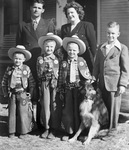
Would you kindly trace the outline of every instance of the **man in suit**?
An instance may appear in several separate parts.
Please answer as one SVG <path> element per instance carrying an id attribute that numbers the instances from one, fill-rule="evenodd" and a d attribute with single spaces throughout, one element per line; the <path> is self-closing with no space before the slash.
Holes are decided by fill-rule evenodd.
<path id="1" fill-rule="evenodd" d="M 118 23 L 116 22 L 109 22 L 107 26 L 107 42 L 99 46 L 98 51 L 96 57 L 93 74 L 97 81 L 98 79 L 99 81 L 99 86 L 102 92 L 102 97 L 107 108 L 109 113 L 109 131 L 115 131 L 117 128 L 121 103 L 121 95 L 124 93 L 128 83 L 129 67 L 129 55 L 127 46 L 119 42 L 117 38 L 119 37 L 120 33 L 119 28 L 120 28 Z"/>
<path id="2" fill-rule="evenodd" d="M 30 51 L 32 55 L 32 57 L 26 64 L 31 68 L 33 76 L 37 84 L 36 83 L 36 87 L 34 96 L 32 100 L 33 102 L 37 102 L 39 98 L 38 85 L 38 83 L 36 71 L 36 63 L 37 59 L 41 52 L 41 49 L 38 44 L 38 40 L 41 36 L 45 35 L 49 32 L 55 33 L 55 26 L 53 22 L 48 20 L 46 20 L 41 17 L 42 13 L 44 13 L 45 10 L 44 7 L 45 4 L 43 0 L 33 0 L 31 3 L 30 7 L 30 11 L 31 15 L 30 19 L 26 21 L 24 21 L 20 24 L 19 25 L 16 37 L 16 45 L 24 45 L 26 49 Z"/>

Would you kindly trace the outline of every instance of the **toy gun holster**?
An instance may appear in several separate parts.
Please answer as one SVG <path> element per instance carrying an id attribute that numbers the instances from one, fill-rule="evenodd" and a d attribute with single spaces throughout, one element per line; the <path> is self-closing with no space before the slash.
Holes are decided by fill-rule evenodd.
<path id="1" fill-rule="evenodd" d="M 23 106 L 24 106 L 28 103 L 26 102 L 30 102 L 31 97 L 30 93 L 24 92 L 20 92 L 16 94 L 17 100 L 21 102 L 19 103 Z"/>

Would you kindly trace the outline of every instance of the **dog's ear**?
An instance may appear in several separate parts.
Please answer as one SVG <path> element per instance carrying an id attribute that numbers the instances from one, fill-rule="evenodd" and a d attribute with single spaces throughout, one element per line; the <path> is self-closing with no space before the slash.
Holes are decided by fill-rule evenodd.
<path id="1" fill-rule="evenodd" d="M 101 97 L 101 93 L 102 94 L 100 89 L 97 87 L 96 92 L 97 97 Z"/>

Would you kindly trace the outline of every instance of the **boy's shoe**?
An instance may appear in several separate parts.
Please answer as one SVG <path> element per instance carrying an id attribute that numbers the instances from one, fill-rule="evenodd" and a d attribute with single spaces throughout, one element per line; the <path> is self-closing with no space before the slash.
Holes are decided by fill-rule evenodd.
<path id="1" fill-rule="evenodd" d="M 69 140 L 69 136 L 64 136 L 60 139 L 63 141 L 68 141 Z"/>
<path id="2" fill-rule="evenodd" d="M 108 136 L 115 136 L 117 133 L 117 129 L 115 128 L 111 129 L 110 129 L 108 133 Z"/>
<path id="3" fill-rule="evenodd" d="M 41 138 L 47 138 L 49 133 L 49 132 L 48 128 L 46 131 L 45 129 L 45 132 L 41 134 Z"/>
<path id="4" fill-rule="evenodd" d="M 51 132 L 49 133 L 47 138 L 50 139 L 55 139 L 55 136 L 53 132 Z"/>
<path id="5" fill-rule="evenodd" d="M 15 138 L 15 134 L 13 133 L 11 133 L 11 135 L 10 133 L 8 137 L 11 138 Z"/>
<path id="6" fill-rule="evenodd" d="M 19 139 L 25 139 L 27 136 L 27 134 L 21 134 L 20 136 L 19 134 Z"/>

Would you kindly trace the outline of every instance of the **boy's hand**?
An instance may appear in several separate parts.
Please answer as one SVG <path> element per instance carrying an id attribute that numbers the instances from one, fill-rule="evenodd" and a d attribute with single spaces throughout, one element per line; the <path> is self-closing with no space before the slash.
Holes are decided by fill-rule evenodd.
<path id="1" fill-rule="evenodd" d="M 119 89 L 119 94 L 123 94 L 125 91 L 125 87 L 123 86 L 119 86 L 118 91 Z"/>
<path id="2" fill-rule="evenodd" d="M 126 88 L 123 86 L 119 86 L 117 92 L 116 91 L 115 96 L 118 96 L 124 93 Z"/>

